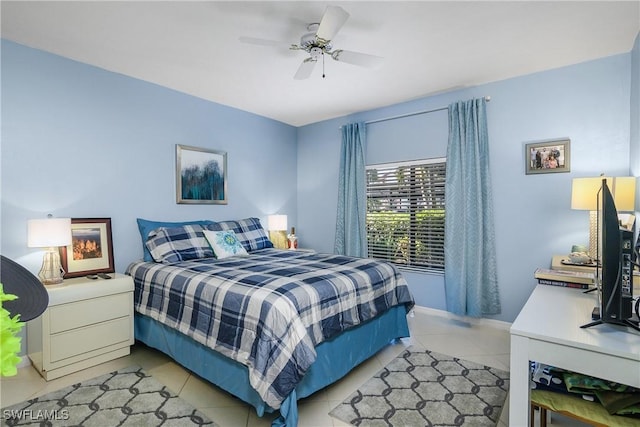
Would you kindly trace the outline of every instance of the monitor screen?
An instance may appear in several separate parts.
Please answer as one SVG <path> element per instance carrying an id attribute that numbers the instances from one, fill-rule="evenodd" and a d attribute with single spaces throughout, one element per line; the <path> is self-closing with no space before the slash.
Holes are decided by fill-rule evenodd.
<path id="1" fill-rule="evenodd" d="M 600 234 L 601 252 L 600 256 L 601 264 L 601 306 L 600 315 L 602 321 L 614 323 L 626 322 L 632 315 L 632 295 L 631 276 L 632 272 L 631 261 L 633 252 L 632 243 L 633 232 L 620 225 L 614 199 L 605 179 L 603 179 L 600 198 Z"/>

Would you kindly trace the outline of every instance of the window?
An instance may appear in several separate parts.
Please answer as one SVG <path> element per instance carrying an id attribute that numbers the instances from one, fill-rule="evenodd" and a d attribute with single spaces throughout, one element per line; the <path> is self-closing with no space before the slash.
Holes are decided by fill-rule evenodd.
<path id="1" fill-rule="evenodd" d="M 379 164 L 367 166 L 367 236 L 369 257 L 386 260 L 407 268 L 422 271 L 444 271 L 445 180 L 446 158 L 432 159 L 398 163 Z"/>

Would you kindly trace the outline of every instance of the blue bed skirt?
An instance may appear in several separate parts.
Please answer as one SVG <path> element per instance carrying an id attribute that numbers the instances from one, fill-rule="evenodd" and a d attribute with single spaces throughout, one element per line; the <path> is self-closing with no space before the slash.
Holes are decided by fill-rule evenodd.
<path id="1" fill-rule="evenodd" d="M 281 426 L 296 427 L 298 418 L 297 399 L 306 397 L 343 377 L 356 366 L 378 352 L 392 340 L 410 336 L 406 316 L 406 307 L 403 305 L 394 307 L 381 315 L 338 336 L 316 347 L 317 358 L 299 385 L 283 403 L 280 409 L 281 416 L 273 424 Z M 251 405 L 255 407 L 259 416 L 275 411 L 266 404 L 249 384 L 247 367 L 150 318 L 135 313 L 135 338 L 149 346 L 158 349 L 186 368 Z"/>

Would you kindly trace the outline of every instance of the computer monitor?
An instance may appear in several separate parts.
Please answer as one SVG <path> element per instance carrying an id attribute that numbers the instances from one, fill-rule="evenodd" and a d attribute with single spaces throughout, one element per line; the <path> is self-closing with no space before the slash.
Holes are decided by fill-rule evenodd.
<path id="1" fill-rule="evenodd" d="M 601 188 L 598 194 L 598 221 L 599 227 L 598 238 L 599 242 L 598 257 L 601 266 L 597 272 L 600 296 L 599 313 L 599 319 L 581 327 L 584 328 L 604 323 L 612 323 L 631 327 L 640 330 L 637 324 L 631 321 L 633 304 L 632 265 L 633 249 L 633 232 L 620 226 L 614 199 L 605 179 L 603 179 Z"/>
<path id="2" fill-rule="evenodd" d="M 637 269 L 640 265 L 640 233 L 638 233 L 634 251 L 634 263 Z"/>

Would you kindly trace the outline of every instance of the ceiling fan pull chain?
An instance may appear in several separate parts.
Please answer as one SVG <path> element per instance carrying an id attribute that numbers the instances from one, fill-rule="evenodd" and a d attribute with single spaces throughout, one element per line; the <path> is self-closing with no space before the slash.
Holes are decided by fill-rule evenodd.
<path id="1" fill-rule="evenodd" d="M 325 56 L 323 51 L 322 56 L 322 61 L 323 71 L 322 78 L 325 78 Z"/>

